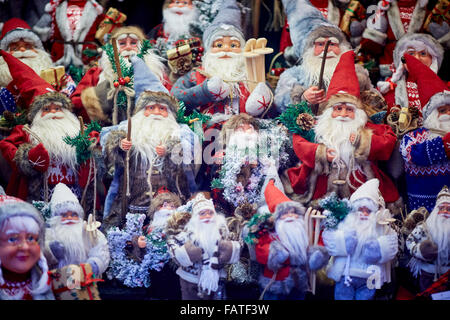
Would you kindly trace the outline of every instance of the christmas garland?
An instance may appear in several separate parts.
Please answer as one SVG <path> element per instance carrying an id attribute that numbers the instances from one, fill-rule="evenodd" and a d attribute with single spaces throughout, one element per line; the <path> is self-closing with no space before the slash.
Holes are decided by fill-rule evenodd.
<path id="1" fill-rule="evenodd" d="M 88 160 L 91 156 L 91 148 L 92 143 L 91 139 L 93 138 L 88 135 L 93 131 L 100 132 L 102 128 L 95 120 L 88 125 L 83 134 L 81 132 L 77 136 L 73 137 L 74 138 L 67 136 L 62 140 L 66 143 L 76 148 L 76 155 L 78 164 L 82 164 Z"/>
<path id="2" fill-rule="evenodd" d="M 213 0 L 203 0 L 201 1 L 195 1 L 194 4 L 197 7 L 199 14 L 197 19 L 189 24 L 190 33 L 193 35 L 201 38 L 203 34 L 207 27 L 211 24 L 218 13 L 221 5 L 223 1 Z"/>
<path id="3" fill-rule="evenodd" d="M 37 201 L 33 200 L 32 203 L 33 206 L 40 211 L 43 217 L 45 222 L 48 222 L 51 217 L 50 204 L 45 202 L 46 201 Z"/>
<path id="4" fill-rule="evenodd" d="M 327 216 L 326 217 L 323 224 L 326 229 L 335 229 L 340 222 L 347 216 L 351 209 L 351 205 L 348 199 L 339 199 L 334 191 L 328 196 L 319 201 L 319 205 L 324 209 L 323 215 Z"/>
<path id="5" fill-rule="evenodd" d="M 200 141 L 204 141 L 203 124 L 211 119 L 210 115 L 203 114 L 194 109 L 191 114 L 186 116 L 186 109 L 185 105 L 183 101 L 178 101 L 179 107 L 177 111 L 176 118 L 177 122 L 183 124 L 187 124 L 191 130 L 199 136 Z M 201 125 L 200 126 L 201 130 L 196 130 L 196 126 L 195 123 L 199 121 Z"/>
<path id="6" fill-rule="evenodd" d="M 314 115 L 311 110 L 305 101 L 298 104 L 289 104 L 286 110 L 279 116 L 275 119 L 281 123 L 291 132 L 299 135 L 310 142 L 314 142 L 315 134 L 313 128 L 315 120 L 314 119 Z"/>
<path id="7" fill-rule="evenodd" d="M 127 78 L 131 81 L 123 84 L 127 87 L 132 88 L 134 87 L 134 73 L 132 64 L 127 64 L 124 58 L 119 55 L 119 62 L 123 78 Z M 117 75 L 117 70 L 114 57 L 114 52 L 112 44 L 108 43 L 101 48 L 106 52 L 106 53 L 114 71 Z M 149 40 L 143 40 L 141 45 L 140 50 L 137 56 L 142 59 L 148 52 L 152 47 L 152 46 Z M 118 106 L 125 111 L 127 108 L 127 98 L 124 92 L 120 91 L 118 95 L 117 102 Z"/>
<path id="8" fill-rule="evenodd" d="M 141 262 L 136 261 L 127 256 L 126 250 L 127 242 L 131 242 L 134 237 L 143 235 L 143 223 L 145 219 L 145 214 L 132 214 L 128 213 L 126 216 L 126 224 L 123 231 L 116 227 L 111 228 L 107 233 L 107 238 L 109 246 L 111 261 L 106 273 L 109 280 L 116 278 L 128 287 L 149 287 L 151 283 L 150 274 L 150 270 L 161 271 L 167 261 L 168 262 L 170 257 L 166 243 L 166 235 L 159 229 L 154 230 L 146 236 L 146 252 Z"/>
<path id="9" fill-rule="evenodd" d="M 261 212 L 256 214 L 248 221 L 247 226 L 249 231 L 247 235 L 244 239 L 245 242 L 250 245 L 256 245 L 259 239 L 266 234 L 274 231 L 275 227 L 273 216 L 270 212 L 266 211 L 267 212 Z"/>

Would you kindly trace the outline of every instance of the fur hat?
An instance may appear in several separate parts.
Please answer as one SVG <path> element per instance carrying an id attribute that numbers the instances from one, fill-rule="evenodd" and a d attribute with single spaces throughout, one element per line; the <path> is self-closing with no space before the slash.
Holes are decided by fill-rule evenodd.
<path id="1" fill-rule="evenodd" d="M 363 199 L 369 199 L 373 201 L 378 205 L 384 207 L 384 200 L 379 189 L 379 180 L 375 178 L 367 181 L 358 188 L 351 196 L 349 200 L 352 203 L 358 200 Z"/>
<path id="2" fill-rule="evenodd" d="M 53 102 L 60 103 L 65 108 L 72 111 L 72 102 L 65 94 L 55 91 L 53 87 L 39 76 L 34 70 L 10 54 L 0 49 L 0 53 L 8 65 L 15 86 L 19 89 L 21 98 L 28 107 L 29 105 L 28 114 L 28 120 L 32 121 L 41 108 L 48 105 Z"/>
<path id="3" fill-rule="evenodd" d="M 445 185 L 438 194 L 437 196 L 436 205 L 434 206 L 437 206 L 445 202 L 448 203 L 450 203 L 450 192 L 448 186 Z"/>
<path id="4" fill-rule="evenodd" d="M 141 41 L 145 39 L 146 39 L 146 37 L 143 31 L 140 27 L 134 26 L 123 26 L 125 27 L 121 27 L 114 30 L 111 35 L 111 39 L 115 37 L 116 38 L 117 38 L 122 35 L 127 34 L 132 34 L 136 35 L 139 39 Z"/>
<path id="5" fill-rule="evenodd" d="M 211 210 L 215 213 L 215 207 L 212 199 L 206 199 L 205 195 L 201 192 L 197 194 L 193 200 L 192 205 L 192 216 L 197 215 L 203 210 L 207 209 Z"/>
<path id="6" fill-rule="evenodd" d="M 164 203 L 164 202 L 168 202 L 174 205 L 174 207 L 178 208 L 181 204 L 181 200 L 179 196 L 174 193 L 170 192 L 165 188 L 163 189 L 158 191 L 157 195 L 152 199 L 151 204 L 149 210 L 149 217 L 152 218 L 154 214 Z"/>
<path id="7" fill-rule="evenodd" d="M 241 124 L 247 123 L 252 125 L 255 129 L 258 132 L 259 128 L 258 120 L 252 116 L 248 114 L 244 113 L 240 113 L 240 114 L 233 115 L 230 119 L 226 121 L 222 128 L 220 133 L 222 140 L 223 143 L 228 144 L 228 141 L 230 137 L 227 135 L 227 132 L 236 130 Z"/>
<path id="8" fill-rule="evenodd" d="M 302 56 L 306 48 L 310 48 L 318 37 L 336 37 L 341 45 L 342 47 L 343 44 L 346 49 L 351 49 L 351 45 L 346 39 L 345 34 L 336 26 L 330 23 L 323 17 L 322 13 L 307 0 L 282 0 L 288 20 L 290 33 L 294 48 L 295 55 L 298 57 Z"/>
<path id="9" fill-rule="evenodd" d="M 274 214 L 274 221 L 281 217 L 281 215 L 291 208 L 295 208 L 297 213 L 300 215 L 305 215 L 305 209 L 303 205 L 299 202 L 293 201 L 286 196 L 281 190 L 276 187 L 272 179 L 267 185 L 264 192 L 265 199 L 268 206 L 270 212 Z"/>
<path id="10" fill-rule="evenodd" d="M 176 98 L 172 96 L 169 92 L 163 85 L 160 80 L 150 69 L 142 59 L 135 55 L 130 58 L 134 71 L 134 85 L 136 101 L 136 106 L 133 114 L 135 114 L 152 102 L 161 103 L 166 104 L 171 112 L 175 115 L 178 109 L 178 102 Z"/>
<path id="11" fill-rule="evenodd" d="M 77 213 L 80 219 L 84 219 L 84 211 L 79 202 L 77 198 L 69 188 L 63 183 L 59 183 L 55 186 L 50 202 L 50 210 L 53 217 L 60 215 L 65 212 L 70 211 Z"/>
<path id="12" fill-rule="evenodd" d="M 23 20 L 18 18 L 12 18 L 5 22 L 2 29 L 0 44 L 0 49 L 7 50 L 10 43 L 15 42 L 21 39 L 25 40 L 30 41 L 39 49 L 44 50 L 41 40 L 35 32 L 33 32 L 29 25 Z"/>
<path id="13" fill-rule="evenodd" d="M 239 39 L 241 43 L 241 47 L 243 48 L 245 44 L 245 39 L 242 31 L 241 20 L 241 12 L 235 0 L 222 0 L 222 3 L 220 7 L 216 16 L 213 21 L 205 30 L 203 34 L 203 42 L 205 50 L 209 50 L 214 40 L 222 36 L 233 36 Z"/>
<path id="14" fill-rule="evenodd" d="M 404 55 L 411 78 L 417 83 L 421 105 L 423 106 L 422 111 L 423 118 L 424 120 L 431 114 L 433 110 L 443 105 L 450 104 L 450 91 L 446 83 L 439 78 L 431 69 L 414 57 L 405 53 Z"/>

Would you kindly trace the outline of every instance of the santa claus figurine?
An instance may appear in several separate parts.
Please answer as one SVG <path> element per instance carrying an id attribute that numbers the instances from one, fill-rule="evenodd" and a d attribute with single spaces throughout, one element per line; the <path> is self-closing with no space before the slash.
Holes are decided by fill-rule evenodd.
<path id="1" fill-rule="evenodd" d="M 402 201 L 395 186 L 388 176 L 377 167 L 376 161 L 388 160 L 395 146 L 396 136 L 388 125 L 370 123 L 360 100 L 360 90 L 354 66 L 354 52 L 350 51 L 343 54 L 336 68 L 330 83 L 327 94 L 327 102 L 319 107 L 323 111 L 313 128 L 315 135 L 315 142 L 311 142 L 297 134 L 293 134 L 293 149 L 301 162 L 300 166 L 290 168 L 287 172 L 294 192 L 301 195 L 300 200 L 303 204 L 321 198 L 335 191 L 338 197 L 347 198 L 364 182 L 373 178 L 380 179 L 380 190 L 388 206 L 397 211 Z"/>
<path id="2" fill-rule="evenodd" d="M 225 265 L 236 263 L 239 259 L 241 247 L 239 242 L 230 240 L 230 233 L 224 216 L 216 211 L 212 199 L 206 199 L 204 194 L 199 192 L 192 201 L 192 214 L 189 221 L 181 232 L 168 238 L 169 251 L 172 257 L 179 266 L 177 273 L 180 278 L 180 283 L 182 296 L 182 300 L 214 300 L 225 299 L 224 285 L 223 281 L 226 277 L 226 273 L 224 269 Z"/>
<path id="3" fill-rule="evenodd" d="M 147 213 L 152 199 L 161 187 L 166 187 L 169 191 L 177 193 L 180 197 L 189 198 L 195 178 L 192 174 L 191 162 L 186 162 L 185 155 L 193 153 L 193 147 L 189 150 L 185 149 L 184 140 L 189 139 L 198 139 L 196 144 L 199 148 L 198 137 L 185 125 L 179 125 L 175 119 L 178 108 L 178 101 L 170 94 L 157 77 L 146 65 L 141 58 L 134 55 L 131 59 L 135 74 L 134 87 L 136 94 L 136 104 L 131 120 L 131 137 L 127 139 L 128 127 L 128 121 L 123 121 L 118 125 L 102 129 L 101 140 L 108 169 L 114 172 L 114 179 L 108 192 L 105 204 L 103 225 L 107 228 L 114 226 L 120 226 L 125 220 L 126 212 L 122 212 L 124 197 L 128 197 L 128 206 L 126 210 L 130 213 Z M 127 157 L 129 151 L 129 171 L 125 172 Z M 129 192 L 129 196 L 123 191 L 124 184 Z"/>
<path id="4" fill-rule="evenodd" d="M 394 259 L 398 251 L 398 239 L 397 234 L 389 225 L 390 212 L 384 206 L 384 201 L 379 191 L 379 179 L 371 179 L 359 187 L 350 198 L 351 210 L 343 221 L 339 223 L 336 229 L 326 229 L 322 234 L 325 246 L 330 255 L 334 257 L 333 263 L 327 272 L 328 277 L 336 281 L 335 290 L 335 300 L 372 300 L 377 289 L 381 288 L 382 283 L 390 282 L 391 267 L 389 263 Z"/>
<path id="5" fill-rule="evenodd" d="M 22 199 L 33 200 L 43 200 L 48 201 L 55 185 L 62 182 L 68 185 L 79 198 L 87 182 L 90 162 L 88 161 L 83 164 L 77 162 L 76 148 L 63 140 L 67 137 L 76 137 L 80 131 L 80 122 L 72 112 L 72 102 L 63 94 L 55 91 L 52 86 L 39 77 L 32 69 L 8 53 L 0 50 L 0 53 L 8 64 L 12 75 L 18 85 L 21 96 L 26 100 L 28 105 L 27 119 L 31 124 L 30 128 L 19 125 L 14 128 L 9 136 L 0 142 L 0 150 L 12 169 L 12 175 L 7 187 L 7 192 Z"/>
<path id="6" fill-rule="evenodd" d="M 220 129 L 222 123 L 228 119 L 234 114 L 247 113 L 256 117 L 262 114 L 271 105 L 271 91 L 267 85 L 261 81 L 251 93 L 248 90 L 245 58 L 242 54 L 245 42 L 241 27 L 241 12 L 235 0 L 224 0 L 216 17 L 203 33 L 203 42 L 205 53 L 202 59 L 202 67 L 198 70 L 193 70 L 178 79 L 175 83 L 171 91 L 176 98 L 184 102 L 188 112 L 196 109 L 202 113 L 212 115 L 209 125 L 218 124 Z"/>
<path id="7" fill-rule="evenodd" d="M 161 187 L 156 196 L 152 199 L 151 204 L 148 215 L 151 221 L 146 233 L 149 233 L 153 230 L 165 228 L 168 220 L 178 207 L 181 206 L 181 198 L 174 193 L 169 191 L 166 187 Z"/>
<path id="8" fill-rule="evenodd" d="M 11 54 L 27 65 L 39 75 L 45 70 L 54 67 L 54 65 L 49 54 L 45 51 L 42 43 L 37 34 L 33 32 L 26 22 L 17 18 L 13 18 L 5 22 L 0 39 L 0 48 Z M 0 56 L 0 87 L 6 87 L 9 91 L 17 100 L 19 106 L 23 109 L 29 108 L 22 100 L 16 88 L 9 70 L 9 66 L 4 59 Z M 76 85 L 68 74 L 65 74 L 63 78 L 55 80 L 55 86 L 57 90 L 70 96 L 75 89 Z M 0 100 L 3 104 L 7 103 L 2 95 Z"/>
<path id="9" fill-rule="evenodd" d="M 448 86 L 429 68 L 412 56 L 405 54 L 406 64 L 410 77 L 417 83 L 420 99 L 422 104 L 423 126 L 404 135 L 400 145 L 400 151 L 403 157 L 406 179 L 409 211 L 424 206 L 429 212 L 434 208 L 437 195 L 444 185 L 448 184 L 450 167 L 450 91 Z"/>
<path id="10" fill-rule="evenodd" d="M 165 0 L 163 6 L 163 22 L 152 29 L 148 35 L 150 39 L 157 41 L 162 38 L 165 42 L 174 43 L 176 40 L 190 37 L 190 23 L 195 22 L 198 16 L 198 10 L 194 3 L 196 1 L 188 0 Z"/>
<path id="11" fill-rule="evenodd" d="M 430 68 L 433 72 L 438 73 L 444 57 L 444 48 L 433 37 L 427 34 L 418 33 L 404 35 L 397 43 L 394 50 L 393 55 L 395 70 L 391 78 L 386 81 L 381 81 L 377 83 L 377 88 L 383 95 L 388 105 L 388 114 L 392 107 L 398 106 L 411 108 L 417 110 L 421 119 L 423 104 L 422 106 L 416 82 L 412 80 L 401 59 L 405 53 L 413 56 L 422 62 L 426 66 Z"/>
<path id="12" fill-rule="evenodd" d="M 95 34 L 99 25 L 104 20 L 103 7 L 94 0 L 51 0 L 45 7 L 45 13 L 32 29 L 38 33 L 42 41 L 51 41 L 51 55 L 54 63 L 64 65 L 67 69 L 71 65 L 80 68 L 88 64 L 95 59 L 98 47 L 95 38 Z M 93 54 L 85 54 L 90 50 Z"/>
<path id="13" fill-rule="evenodd" d="M 276 187 L 272 179 L 268 184 L 264 192 L 268 207 L 273 216 L 275 227 L 273 232 L 267 232 L 260 237 L 255 247 L 256 260 L 264 266 L 264 270 L 259 279 L 259 283 L 264 294 L 263 300 L 304 300 L 308 286 L 309 271 L 315 271 L 325 266 L 329 257 L 324 247 L 316 246 L 310 246 L 304 220 L 305 208 L 299 203 L 291 200 Z"/>
<path id="14" fill-rule="evenodd" d="M 46 229 L 46 238 L 45 255 L 51 269 L 56 268 L 62 268 L 70 264 L 79 265 L 85 263 L 91 264 L 94 275 L 101 276 L 108 266 L 110 258 L 108 245 L 105 236 L 97 229 L 90 230 L 84 220 L 84 211 L 77 198 L 65 184 L 59 183 L 55 188 L 50 203 L 50 207 L 51 217 L 49 221 L 49 228 Z"/>
<path id="15" fill-rule="evenodd" d="M 132 26 L 126 26 L 114 30 L 109 43 L 105 45 L 98 66 L 90 68 L 79 83 L 75 91 L 71 97 L 76 113 L 82 116 L 85 121 L 95 120 L 104 123 L 105 125 L 116 124 L 126 118 L 126 111 L 128 107 L 133 108 L 135 99 L 131 96 L 131 106 L 127 106 L 127 101 L 126 97 L 123 99 L 124 92 L 120 92 L 118 98 L 117 105 L 114 107 L 114 96 L 115 84 L 119 79 L 115 64 L 113 48 L 111 42 L 113 38 L 117 39 L 117 46 L 121 65 L 126 66 L 126 70 L 122 70 L 122 78 L 128 77 L 130 81 L 127 85 L 131 89 L 134 79 L 134 74 L 131 62 L 129 60 L 132 55 L 140 54 L 148 67 L 152 71 L 170 91 L 171 86 L 166 75 L 166 69 L 160 57 L 154 53 L 151 46 L 140 28 Z"/>
<path id="16" fill-rule="evenodd" d="M 414 276 L 419 279 L 419 284 L 420 292 L 428 289 L 439 277 L 450 269 L 449 261 L 450 249 L 448 240 L 450 235 L 450 192 L 447 186 L 444 186 L 437 196 L 436 204 L 427 219 L 422 223 L 418 224 L 406 240 L 406 245 L 412 257 L 409 263 L 410 269 Z"/>
<path id="17" fill-rule="evenodd" d="M 49 282 L 47 261 L 41 249 L 44 245 L 45 228 L 44 221 L 41 214 L 34 206 L 17 198 L 5 195 L 1 187 L 0 200 L 0 300 L 55 300 Z"/>

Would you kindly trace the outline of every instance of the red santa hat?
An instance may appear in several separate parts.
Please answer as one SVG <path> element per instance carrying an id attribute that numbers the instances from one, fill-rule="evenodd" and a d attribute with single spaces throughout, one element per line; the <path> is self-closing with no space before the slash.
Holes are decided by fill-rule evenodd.
<path id="1" fill-rule="evenodd" d="M 449 88 L 446 83 L 439 78 L 430 68 L 414 57 L 405 53 L 404 56 L 411 79 L 417 83 L 421 105 L 423 106 L 422 111 L 424 121 L 431 113 L 435 109 L 443 105 L 450 104 L 450 93 Z"/>
<path id="2" fill-rule="evenodd" d="M 293 201 L 286 196 L 281 190 L 276 187 L 272 179 L 267 185 L 264 194 L 266 202 L 268 206 L 270 212 L 274 214 L 275 221 L 284 213 L 291 208 L 295 208 L 297 213 L 304 216 L 305 210 L 303 205 L 298 202 Z"/>
<path id="3" fill-rule="evenodd" d="M 336 67 L 328 87 L 327 96 L 327 100 L 325 108 L 331 107 L 339 103 L 346 103 L 354 105 L 356 107 L 363 109 L 360 99 L 360 88 L 355 68 L 355 53 L 352 51 L 347 51 L 341 55 L 338 65 Z"/>
<path id="4" fill-rule="evenodd" d="M 33 32 L 29 25 L 23 20 L 18 18 L 12 18 L 4 23 L 1 35 L 0 45 L 0 49 L 7 50 L 10 43 L 23 39 L 33 43 L 35 47 L 39 49 L 44 50 L 41 40 L 35 32 Z"/>
<path id="5" fill-rule="evenodd" d="M 0 54 L 8 65 L 13 81 L 13 85 L 19 90 L 21 99 L 22 99 L 24 105 L 29 106 L 28 113 L 28 118 L 31 122 L 41 108 L 52 103 L 59 103 L 65 108 L 71 111 L 72 109 L 72 102 L 62 93 L 57 92 L 51 85 L 44 80 L 31 68 L 10 54 L 0 49 Z"/>

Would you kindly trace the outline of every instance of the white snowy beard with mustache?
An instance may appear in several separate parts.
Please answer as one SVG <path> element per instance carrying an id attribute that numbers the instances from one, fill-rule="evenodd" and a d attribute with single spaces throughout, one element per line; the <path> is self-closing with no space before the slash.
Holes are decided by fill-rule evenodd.
<path id="1" fill-rule="evenodd" d="M 80 219 L 73 224 L 68 224 L 61 221 L 61 216 L 56 216 L 51 218 L 49 222 L 50 226 L 54 233 L 54 241 L 58 241 L 63 245 L 65 249 L 64 254 L 64 259 L 58 262 L 58 267 L 60 268 L 69 264 L 76 264 L 85 263 L 87 259 L 87 252 L 88 248 L 85 247 L 86 245 L 84 241 L 83 234 L 83 221 L 84 220 Z"/>
<path id="2" fill-rule="evenodd" d="M 74 137 L 79 134 L 80 127 L 79 120 L 68 110 L 62 107 L 62 112 L 54 113 L 49 113 L 42 117 L 41 118 L 42 110 L 39 111 L 34 118 L 30 129 L 40 138 L 52 161 L 59 162 L 70 167 L 74 171 L 77 165 L 76 154 L 76 149 L 62 140 L 67 136 Z M 30 139 L 34 144 L 38 144 L 38 141 L 30 134 Z M 59 117 L 64 117 L 61 119 L 51 119 L 56 116 Z"/>
<path id="3" fill-rule="evenodd" d="M 445 218 L 442 214 L 438 214 L 439 209 L 437 204 L 426 221 L 426 226 L 431 235 L 433 243 L 434 241 L 438 247 L 438 258 L 441 265 L 447 265 L 450 246 L 450 239 L 449 235 L 450 231 L 450 218 Z"/>
<path id="4" fill-rule="evenodd" d="M 305 224 L 303 218 L 299 217 L 294 220 L 291 218 L 287 218 L 284 220 L 278 219 L 275 225 L 275 230 L 281 242 L 286 248 L 290 255 L 290 260 L 291 264 L 300 265 L 306 263 L 307 259 L 307 255 L 308 239 L 305 228 Z"/>
<path id="5" fill-rule="evenodd" d="M 425 120 L 423 124 L 424 127 L 428 129 L 435 129 L 442 130 L 446 132 L 450 132 L 450 115 L 443 115 L 439 116 L 439 113 L 436 107 L 431 113 Z"/>
<path id="6" fill-rule="evenodd" d="M 171 215 L 175 212 L 175 210 L 165 209 L 160 209 L 154 213 L 152 222 L 151 223 L 151 227 L 156 228 L 165 228 L 166 224 L 167 226 L 167 221 Z"/>
<path id="7" fill-rule="evenodd" d="M 53 65 L 51 58 L 49 54 L 43 50 L 39 49 L 35 49 L 37 52 L 31 50 L 27 50 L 23 52 L 19 51 L 14 52 L 12 55 L 17 58 L 35 71 L 40 76 L 41 71 L 52 67 Z M 4 60 L 3 57 L 0 57 L 0 86 L 7 86 L 12 80 L 8 65 Z"/>
<path id="8" fill-rule="evenodd" d="M 197 18 L 198 12 L 195 6 L 192 6 L 192 8 L 186 7 L 181 8 L 177 7 L 167 8 L 163 10 L 163 14 L 164 32 L 168 35 L 170 39 L 176 40 L 182 36 L 190 34 L 189 27 L 190 23 L 194 22 Z M 182 12 L 182 15 L 179 15 L 175 12 Z"/>
<path id="9" fill-rule="evenodd" d="M 314 56 L 314 48 L 312 47 L 307 49 L 303 55 L 303 60 L 301 64 L 306 72 L 306 79 L 305 83 L 308 83 L 310 86 L 319 84 L 319 79 L 323 53 L 318 56 Z M 323 83 L 325 88 L 327 88 L 330 82 L 333 75 L 335 69 L 343 52 L 341 50 L 341 54 L 337 55 L 333 52 L 327 52 L 327 58 L 324 69 L 323 78 Z"/>
<path id="10" fill-rule="evenodd" d="M 205 72 L 211 76 L 217 76 L 225 81 L 242 81 L 247 79 L 245 59 L 242 53 L 224 52 L 213 53 L 209 51 L 203 56 L 202 65 Z M 226 55 L 231 58 L 219 58 Z"/>
<path id="11" fill-rule="evenodd" d="M 141 160 L 141 165 L 147 168 L 154 157 L 156 157 L 156 153 L 155 148 L 162 143 L 163 145 L 172 139 L 179 139 L 179 125 L 170 111 L 168 113 L 168 117 L 165 118 L 158 115 L 149 115 L 147 118 L 144 114 L 145 109 L 142 109 L 132 117 L 131 139 L 133 147 L 132 150 L 132 155 Z M 127 123 L 125 122 L 123 127 L 119 127 L 120 129 L 127 130 L 126 127 Z"/>
<path id="12" fill-rule="evenodd" d="M 337 163 L 340 159 L 348 166 L 352 157 L 354 156 L 354 149 L 350 141 L 350 135 L 353 133 L 358 133 L 359 129 L 363 128 L 367 121 L 367 116 L 365 112 L 359 108 L 355 108 L 355 119 L 340 119 L 342 117 L 332 118 L 333 107 L 328 107 L 318 119 L 317 123 L 314 128 L 316 135 L 316 142 L 324 144 L 328 148 L 336 149 L 336 158 L 332 161 Z"/>
<path id="13" fill-rule="evenodd" d="M 192 241 L 197 242 L 200 247 L 207 252 L 208 256 L 211 257 L 213 256 L 217 241 L 221 240 L 220 228 L 222 227 L 226 228 L 226 222 L 224 216 L 215 213 L 210 220 L 209 218 L 209 223 L 202 222 L 197 215 L 193 216 L 186 226 L 186 230 L 193 233 Z"/>

